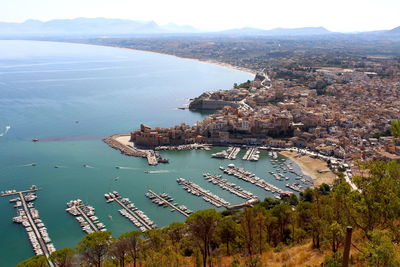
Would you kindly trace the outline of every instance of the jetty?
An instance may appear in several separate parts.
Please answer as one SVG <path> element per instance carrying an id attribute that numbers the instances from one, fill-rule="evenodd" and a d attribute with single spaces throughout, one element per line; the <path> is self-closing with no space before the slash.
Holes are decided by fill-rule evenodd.
<path id="1" fill-rule="evenodd" d="M 202 175 L 204 178 L 215 185 L 219 186 L 223 189 L 228 191 L 242 198 L 249 200 L 255 199 L 255 200 L 259 198 L 252 193 L 243 189 L 239 186 L 233 183 L 229 183 L 227 179 L 222 179 L 222 175 L 212 175 L 208 173 L 206 173 Z"/>
<path id="2" fill-rule="evenodd" d="M 241 149 L 239 148 L 241 147 L 230 147 L 230 149 L 229 147 L 227 151 L 228 153 L 228 154 L 226 158 L 229 159 L 233 160 L 236 159 L 237 156 Z"/>
<path id="3" fill-rule="evenodd" d="M 76 216 L 76 220 L 81 224 L 82 230 L 88 234 L 95 232 L 102 231 L 107 231 L 104 224 L 100 222 L 99 221 L 95 214 L 94 210 L 96 210 L 91 206 L 85 205 L 82 200 L 78 199 L 76 200 L 72 200 L 67 203 L 68 208 L 65 210 L 69 213 L 74 216 Z"/>
<path id="4" fill-rule="evenodd" d="M 237 178 L 255 185 L 267 191 L 281 195 L 289 195 L 293 193 L 289 191 L 285 191 L 279 188 L 278 187 L 267 182 L 263 179 L 248 171 L 242 168 L 238 168 L 233 165 L 235 164 L 229 164 L 227 168 L 221 166 L 219 167 L 221 171 L 222 171 L 226 174 L 231 175 Z"/>
<path id="5" fill-rule="evenodd" d="M 146 230 L 154 229 L 157 227 L 154 223 L 154 222 L 149 219 L 144 213 L 144 212 L 136 208 L 134 204 L 128 199 L 130 198 L 122 198 L 118 192 L 114 191 L 111 193 L 107 193 L 104 195 L 108 203 L 113 202 L 115 202 L 121 206 L 122 208 L 123 209 L 119 210 L 120 214 L 128 219 L 137 227 L 143 232 L 148 231 Z"/>
<path id="6" fill-rule="evenodd" d="M 188 217 L 191 211 L 188 212 L 187 208 L 184 206 L 183 205 L 179 206 L 179 207 L 171 203 L 168 199 L 172 199 L 167 197 L 169 197 L 170 196 L 164 193 L 160 195 L 158 194 L 157 194 L 151 190 L 148 190 L 148 193 L 146 193 L 146 196 L 151 199 L 153 199 L 153 202 L 157 204 L 154 200 L 154 199 L 158 199 L 159 206 L 160 205 L 166 205 L 171 207 L 172 209 L 177 211 L 186 217 Z"/>
<path id="7" fill-rule="evenodd" d="M 259 153 L 260 153 L 257 147 L 253 147 L 249 149 L 248 149 L 245 154 L 243 158 L 242 158 L 243 160 L 252 161 L 258 161 L 259 159 Z"/>
<path id="8" fill-rule="evenodd" d="M 12 190 L 8 190 L 4 192 L 1 192 L 0 196 L 4 197 L 7 196 L 17 195 L 18 197 L 14 199 L 10 200 L 10 202 L 15 202 L 14 208 L 16 207 L 18 216 L 12 218 L 13 222 L 22 224 L 24 226 L 36 255 L 42 255 L 46 256 L 48 262 L 51 267 L 55 266 L 53 262 L 49 258 L 50 254 L 56 250 L 48 234 L 47 229 L 44 224 L 39 215 L 39 211 L 33 207 L 33 202 L 37 197 L 34 193 L 39 189 L 35 186 L 32 186 L 30 189 L 21 191 Z"/>

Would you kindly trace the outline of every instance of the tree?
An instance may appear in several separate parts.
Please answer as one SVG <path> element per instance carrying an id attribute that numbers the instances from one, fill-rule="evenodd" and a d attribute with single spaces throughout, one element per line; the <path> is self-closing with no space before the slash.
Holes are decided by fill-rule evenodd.
<path id="1" fill-rule="evenodd" d="M 203 257 L 203 266 L 206 267 L 207 265 L 207 261 L 211 254 L 210 246 L 214 232 L 217 226 L 217 224 L 220 218 L 220 214 L 213 209 L 204 210 L 198 211 L 189 216 L 186 220 L 188 227 L 190 233 L 200 249 Z"/>
<path id="2" fill-rule="evenodd" d="M 120 236 L 120 238 L 113 240 L 109 250 L 109 254 L 117 258 L 119 261 L 120 266 L 123 267 L 125 266 L 125 263 L 126 257 L 129 251 L 129 244 L 127 239 L 122 236 Z"/>
<path id="3" fill-rule="evenodd" d="M 106 257 L 111 241 L 111 232 L 95 232 L 90 234 L 89 234 L 82 239 L 78 244 L 77 249 L 82 256 L 87 262 L 96 266 L 101 267 L 102 263 Z"/>
<path id="4" fill-rule="evenodd" d="M 49 267 L 49 265 L 46 257 L 44 256 L 34 256 L 18 264 L 17 263 L 17 267 Z"/>
<path id="5" fill-rule="evenodd" d="M 143 240 L 141 237 L 141 232 L 137 230 L 135 230 L 121 235 L 120 239 L 126 239 L 128 244 L 128 252 L 131 257 L 133 261 L 134 267 L 138 266 L 137 265 L 137 261 L 139 258 L 141 253 Z"/>
<path id="6" fill-rule="evenodd" d="M 396 261 L 396 253 L 393 245 L 389 238 L 381 231 L 375 229 L 371 234 L 371 240 L 366 243 L 362 252 L 362 257 L 369 266 L 378 267 L 390 267 L 399 266 L 400 262 Z"/>
<path id="7" fill-rule="evenodd" d="M 75 253 L 75 252 L 73 249 L 69 248 L 65 248 L 58 250 L 51 253 L 50 258 L 58 267 L 68 267 L 72 266 L 72 260 Z"/>
<path id="8" fill-rule="evenodd" d="M 227 250 L 227 254 L 230 255 L 230 244 L 233 243 L 238 235 L 239 229 L 239 227 L 235 221 L 230 217 L 225 217 L 218 223 L 216 231 L 217 238 L 223 243 L 226 244 Z"/>
<path id="9" fill-rule="evenodd" d="M 351 222 L 363 231 L 366 237 L 370 239 L 370 234 L 375 228 L 385 229 L 390 228 L 400 213 L 400 164 L 394 162 L 372 161 L 360 165 L 366 170 L 368 174 L 352 178 L 362 193 L 355 192 L 351 192 L 348 200 L 349 210 L 349 215 Z"/>
<path id="10" fill-rule="evenodd" d="M 390 123 L 392 124 L 391 131 L 391 135 L 396 138 L 400 138 L 400 120 L 394 120 Z"/>

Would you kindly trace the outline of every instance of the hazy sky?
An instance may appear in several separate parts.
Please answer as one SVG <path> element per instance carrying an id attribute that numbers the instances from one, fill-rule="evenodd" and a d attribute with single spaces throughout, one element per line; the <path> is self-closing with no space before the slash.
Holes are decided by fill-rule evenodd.
<path id="1" fill-rule="evenodd" d="M 332 31 L 358 31 L 388 29 L 400 26 L 400 0 L 0 0 L 0 21 L 19 22 L 29 19 L 49 20 L 82 17 L 102 17 L 138 20 L 152 20 L 160 24 L 175 23 L 181 25 L 191 25 L 200 29 L 215 30 L 245 27 L 249 26 L 266 29 L 281 27 L 290 28 L 312 26 L 323 26 Z"/>

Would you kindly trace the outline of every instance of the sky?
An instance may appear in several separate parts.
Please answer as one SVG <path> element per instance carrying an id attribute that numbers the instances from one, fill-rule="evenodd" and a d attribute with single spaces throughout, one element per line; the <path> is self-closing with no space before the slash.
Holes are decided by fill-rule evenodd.
<path id="1" fill-rule="evenodd" d="M 332 31 L 343 32 L 366 31 L 388 29 L 400 26 L 400 0 L 0 0 L 0 21 L 13 22 L 21 22 L 31 18 L 46 21 L 54 19 L 71 19 L 79 17 L 87 17 L 91 18 L 100 17 L 150 21 L 154 21 L 161 25 L 172 23 L 180 25 L 190 25 L 202 30 L 220 30 L 247 27 L 252 27 L 264 29 L 270 29 L 279 27 L 286 28 L 311 27 L 324 27 Z"/>

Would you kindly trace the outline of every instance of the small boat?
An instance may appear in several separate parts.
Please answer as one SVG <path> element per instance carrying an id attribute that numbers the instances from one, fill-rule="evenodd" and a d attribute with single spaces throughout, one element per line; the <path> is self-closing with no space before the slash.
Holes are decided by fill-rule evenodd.
<path id="1" fill-rule="evenodd" d="M 112 220 L 112 216 L 110 215 L 108 215 L 108 217 L 111 221 Z"/>
<path id="2" fill-rule="evenodd" d="M 55 165 L 54 168 L 59 168 L 59 166 Z"/>
<path id="3" fill-rule="evenodd" d="M 33 138 L 32 141 L 34 142 L 38 142 L 40 140 L 37 138 Z"/>
<path id="4" fill-rule="evenodd" d="M 36 166 L 38 164 L 34 163 L 31 163 L 31 166 Z"/>
<path id="5" fill-rule="evenodd" d="M 121 166 L 117 166 L 114 168 L 119 169 L 121 168 Z"/>
<path id="6" fill-rule="evenodd" d="M 150 171 L 144 171 L 144 173 L 150 173 Z"/>
<path id="7" fill-rule="evenodd" d="M 115 177 L 114 179 L 116 182 L 119 178 L 120 177 Z"/>

